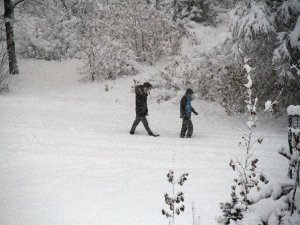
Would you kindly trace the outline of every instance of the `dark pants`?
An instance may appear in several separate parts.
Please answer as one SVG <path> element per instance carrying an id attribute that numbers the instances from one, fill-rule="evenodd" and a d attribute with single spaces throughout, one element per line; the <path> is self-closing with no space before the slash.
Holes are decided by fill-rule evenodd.
<path id="1" fill-rule="evenodd" d="M 130 132 L 133 133 L 134 133 L 136 128 L 140 122 L 141 120 L 146 130 L 150 135 L 153 134 L 150 128 L 149 127 L 148 120 L 147 122 L 146 116 L 136 116 L 136 118 L 133 124 Z"/>
<path id="2" fill-rule="evenodd" d="M 182 123 L 182 127 L 180 135 L 181 138 L 184 138 L 186 134 L 186 136 L 188 138 L 190 138 L 192 136 L 193 132 L 193 125 L 191 119 L 185 118 L 184 118 Z M 187 132 L 187 136 L 186 133 L 186 131 Z"/>

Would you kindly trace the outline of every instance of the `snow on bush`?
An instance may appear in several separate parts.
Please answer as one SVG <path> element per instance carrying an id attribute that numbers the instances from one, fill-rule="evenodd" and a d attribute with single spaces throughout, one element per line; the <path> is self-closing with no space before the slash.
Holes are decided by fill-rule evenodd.
<path id="1" fill-rule="evenodd" d="M 181 43 L 181 38 L 185 34 L 185 30 L 183 26 L 178 27 L 176 24 L 170 21 L 161 14 L 154 8 L 142 1 L 136 0 L 117 2 L 112 2 L 109 4 L 103 4 L 96 0 L 87 1 L 77 0 L 72 5 L 69 10 L 62 10 L 58 7 L 54 10 L 60 12 L 60 14 L 50 13 L 46 16 L 41 18 L 41 16 L 33 19 L 33 28 L 23 34 L 19 50 L 22 55 L 26 57 L 50 60 L 59 60 L 65 58 L 81 58 L 85 60 L 86 64 L 84 71 L 89 73 L 93 79 L 100 77 L 103 79 L 114 79 L 121 74 L 132 74 L 136 72 L 131 61 L 134 60 L 153 63 L 165 56 L 169 56 L 175 54 L 179 51 Z"/>
<path id="2" fill-rule="evenodd" d="M 282 4 L 276 9 L 275 20 L 278 25 L 280 24 L 284 24 L 286 26 L 292 26 L 296 17 L 297 17 L 300 11 L 300 5 L 298 0 L 285 0 L 287 1 L 282 1 Z"/>
<path id="3" fill-rule="evenodd" d="M 242 0 L 237 2 L 235 8 L 230 11 L 230 26 L 233 36 L 228 42 L 231 52 L 227 53 L 229 57 L 234 57 L 237 64 L 242 64 L 244 55 L 240 53 L 240 49 L 251 58 L 252 63 L 256 65 L 256 67 L 252 74 L 253 84 L 253 89 L 257 95 L 261 96 L 261 102 L 267 101 L 266 96 L 270 96 L 275 97 L 278 92 L 282 91 L 280 98 L 280 106 L 281 110 L 291 104 L 297 104 L 300 99 L 300 92 L 296 91 L 300 85 L 298 77 L 300 73 L 300 52 L 296 46 L 298 45 L 299 29 L 298 18 L 300 14 L 300 2 L 296 0 L 278 1 L 268 1 Z M 292 45 L 291 38 L 294 40 Z M 231 83 L 234 83 L 232 79 Z"/>
<path id="4" fill-rule="evenodd" d="M 272 15 L 267 5 L 264 1 L 250 1 L 249 6 L 242 1 L 237 4 L 235 9 L 230 12 L 231 22 L 230 27 L 235 37 L 239 38 L 243 38 L 248 41 L 252 41 L 257 35 L 267 35 L 271 34 L 275 32 L 274 22 L 272 19 Z"/>
<path id="5" fill-rule="evenodd" d="M 116 79 L 119 75 L 133 75 L 137 72 L 134 67 L 130 62 L 130 55 L 127 49 L 122 48 L 118 43 L 108 42 L 104 41 L 95 43 L 93 42 L 84 42 L 83 44 L 85 47 L 84 53 L 85 51 L 87 58 L 85 61 L 85 65 L 82 71 L 84 75 L 91 76 L 92 81 L 93 80 L 97 79 L 102 80 L 108 80 L 106 79 L 112 80 Z"/>
<path id="6" fill-rule="evenodd" d="M 261 102 L 267 101 L 266 96 L 275 96 L 280 90 L 280 88 L 276 81 L 277 79 L 273 68 L 272 59 L 274 48 L 274 44 L 276 32 L 276 28 L 273 15 L 269 6 L 263 1 L 258 1 L 250 0 L 248 1 L 240 1 L 230 13 L 230 26 L 233 36 L 228 42 L 228 46 L 231 50 L 228 55 L 235 59 L 236 64 L 243 65 L 243 61 L 246 54 L 251 59 L 251 63 L 255 65 L 255 69 L 252 73 L 253 89 L 258 96 L 261 96 Z M 240 50 L 245 53 L 242 55 Z M 239 97 L 240 103 L 241 101 L 241 97 Z"/>
<path id="7" fill-rule="evenodd" d="M 21 55 L 26 58 L 33 58 L 49 60 L 59 60 L 65 58 L 73 58 L 78 57 L 79 59 L 81 55 L 80 53 L 81 49 L 76 37 L 74 27 L 75 29 L 76 23 L 75 17 L 70 19 L 60 15 L 52 15 L 46 18 L 38 18 L 34 20 L 34 29 L 29 31 L 22 34 L 22 38 L 20 41 L 18 50 Z"/>
<path id="8" fill-rule="evenodd" d="M 151 80 L 160 91 L 153 93 L 153 97 L 157 99 L 157 101 L 164 100 L 169 100 L 178 96 L 185 92 L 187 88 L 192 88 L 197 95 L 195 95 L 199 98 L 212 101 L 216 101 L 218 99 L 220 90 L 220 80 L 219 75 L 221 72 L 218 62 L 204 56 L 197 59 L 191 59 L 187 57 L 182 57 L 170 58 L 167 65 L 159 72 L 159 79 L 156 74 Z"/>
<path id="9" fill-rule="evenodd" d="M 277 47 L 274 51 L 273 56 L 273 63 L 277 68 L 278 72 L 280 78 L 287 76 L 291 79 L 294 79 L 300 75 L 300 64 L 299 60 L 300 52 L 300 42 L 299 40 L 300 36 L 300 1 L 298 4 L 299 10 L 294 13 L 299 15 L 299 16 L 293 16 L 293 14 L 288 17 L 290 22 L 289 21 L 288 25 L 293 28 L 289 31 L 283 31 L 278 33 L 277 38 Z M 286 23 L 283 17 L 282 23 Z M 293 12 L 292 9 L 288 10 Z M 294 24 L 293 22 L 292 18 L 294 20 Z M 295 5 L 294 12 L 296 7 Z M 279 17 L 278 20 L 279 22 Z M 280 27 L 280 22 L 279 24 Z"/>
<path id="10" fill-rule="evenodd" d="M 300 93 L 295 91 L 300 84 L 300 80 L 298 79 L 300 72 L 300 48 L 298 38 L 299 40 L 300 34 L 299 30 L 300 24 L 300 2 L 296 0 L 281 1 L 276 9 L 275 17 L 277 32 L 277 40 L 272 59 L 273 64 L 276 70 L 277 82 L 283 90 L 282 98 L 281 101 L 283 106 L 287 106 L 291 104 L 297 104 L 300 99 Z"/>
<path id="11" fill-rule="evenodd" d="M 292 129 L 293 134 L 292 138 L 291 152 L 288 152 L 284 149 L 280 149 L 279 154 L 288 159 L 289 171 L 288 170 L 289 178 L 282 179 L 274 179 L 266 185 L 261 186 L 258 193 L 255 189 L 251 189 L 246 197 L 248 198 L 248 205 L 242 209 L 238 204 L 238 199 L 236 194 L 231 194 L 233 204 L 228 203 L 220 205 L 223 211 L 223 217 L 218 221 L 224 224 L 247 225 L 256 225 L 260 224 L 275 225 L 296 225 L 300 224 L 300 134 L 298 129 Z M 298 106 L 289 106 L 288 111 L 289 115 L 296 115 L 299 109 Z M 231 161 L 230 165 L 236 170 L 239 166 L 243 165 L 241 163 L 237 164 Z M 266 109 L 270 109 L 274 102 L 268 102 L 266 105 Z M 253 107 L 248 107 L 248 110 L 253 109 Z M 252 124 L 255 125 L 256 118 Z M 239 182 L 238 178 L 236 181 Z"/>
<path id="12" fill-rule="evenodd" d="M 90 2 L 81 1 L 74 7 L 76 19 L 76 33 L 77 41 L 79 44 L 83 53 L 83 57 L 85 64 L 82 72 L 93 80 L 98 79 L 102 80 L 111 79 L 115 79 L 120 75 L 134 74 L 136 72 L 134 68 L 129 62 L 131 57 L 130 50 L 122 45 L 122 43 L 117 40 L 112 39 L 110 35 L 111 29 L 117 29 L 110 24 L 113 22 L 111 13 L 107 9 L 103 9 L 102 5 L 95 1 L 88 1 Z"/>
<path id="13" fill-rule="evenodd" d="M 280 32 L 277 36 L 277 46 L 275 50 L 274 50 L 272 62 L 276 69 L 277 77 L 278 75 L 277 82 L 283 90 L 283 93 L 281 101 L 283 106 L 287 106 L 291 104 L 298 104 L 300 100 L 300 92 L 294 91 L 297 90 L 300 84 L 300 78 L 299 80 L 300 72 L 300 43 L 298 40 L 300 37 L 300 10 L 298 12 L 299 15 L 297 20 L 294 16 L 295 23 L 292 23 L 291 30 L 285 31 Z M 299 8 L 300 8 L 300 2 L 298 2 Z"/>
<path id="14" fill-rule="evenodd" d="M 181 39 L 185 32 L 185 28 L 179 24 L 179 27 L 174 23 L 170 21 L 161 14 L 154 8 L 142 2 L 134 0 L 132 0 L 125 4 L 118 4 L 111 6 L 111 11 L 112 15 L 115 19 L 116 26 L 111 35 L 115 38 L 122 41 L 131 51 L 133 51 L 138 61 L 145 61 L 153 63 L 163 57 L 172 55 L 178 53 L 181 43 Z"/>

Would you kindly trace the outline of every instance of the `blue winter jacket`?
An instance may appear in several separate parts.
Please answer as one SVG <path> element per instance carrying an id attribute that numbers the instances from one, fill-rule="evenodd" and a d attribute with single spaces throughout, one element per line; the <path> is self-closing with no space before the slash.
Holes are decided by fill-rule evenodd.
<path id="1" fill-rule="evenodd" d="M 180 107 L 180 118 L 190 119 L 191 117 L 191 113 L 195 111 L 191 105 L 191 96 L 187 95 L 184 95 L 182 99 L 181 98 Z"/>

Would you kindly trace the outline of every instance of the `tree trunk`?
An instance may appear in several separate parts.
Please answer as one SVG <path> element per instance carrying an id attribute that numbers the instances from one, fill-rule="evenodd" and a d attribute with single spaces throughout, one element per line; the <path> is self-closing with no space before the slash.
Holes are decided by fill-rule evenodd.
<path id="1" fill-rule="evenodd" d="M 174 13 L 173 11 L 173 16 L 172 20 L 175 21 L 176 21 L 177 17 L 178 10 L 177 7 L 177 0 L 173 0 L 173 7 Z"/>
<path id="2" fill-rule="evenodd" d="M 155 5 L 156 10 L 160 10 L 160 0 L 156 0 Z"/>
<path id="3" fill-rule="evenodd" d="M 9 70 L 10 74 L 19 74 L 19 70 L 18 70 L 16 54 L 15 49 L 14 35 L 13 28 L 14 10 L 14 6 L 11 0 L 4 0 L 5 13 L 4 14 L 5 21 L 6 35 L 7 48 L 9 63 Z"/>

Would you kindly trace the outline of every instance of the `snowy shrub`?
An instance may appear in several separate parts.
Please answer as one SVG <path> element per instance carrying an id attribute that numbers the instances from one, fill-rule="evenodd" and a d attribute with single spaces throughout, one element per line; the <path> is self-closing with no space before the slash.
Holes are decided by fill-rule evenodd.
<path id="1" fill-rule="evenodd" d="M 156 75 L 152 80 L 156 87 L 161 90 L 157 95 L 153 93 L 155 98 L 159 100 L 168 100 L 184 93 L 187 88 L 192 88 L 199 98 L 211 101 L 215 101 L 219 99 L 220 91 L 220 77 L 222 72 L 219 65 L 219 61 L 212 58 L 210 54 L 202 56 L 196 60 L 189 59 L 188 57 L 183 57 L 171 58 L 166 66 L 159 73 L 159 80 Z"/>
<path id="2" fill-rule="evenodd" d="M 223 217 L 218 220 L 219 223 L 229 225 L 232 220 L 234 221 L 241 220 L 243 217 L 243 212 L 245 211 L 245 207 L 241 204 L 239 203 L 239 199 L 236 192 L 236 185 L 232 185 L 231 188 L 231 199 L 229 202 L 221 203 L 220 202 L 220 207 L 222 211 L 223 215 Z"/>
<path id="3" fill-rule="evenodd" d="M 300 2 L 296 0 L 288 0 L 286 1 L 281 1 L 281 2 L 276 9 L 275 19 L 277 27 L 277 38 L 276 47 L 273 53 L 273 63 L 276 68 L 276 74 L 278 78 L 278 82 L 283 90 L 281 101 L 285 107 L 291 104 L 297 104 L 300 100 L 300 95 L 298 91 L 296 91 L 300 84 L 299 78 L 300 70 L 300 40 L 299 42 L 300 34 Z"/>
<path id="4" fill-rule="evenodd" d="M 18 43 L 18 51 L 24 58 L 33 58 L 49 60 L 60 60 L 66 58 L 80 58 L 80 52 L 81 50 L 76 38 L 76 18 L 70 14 L 69 5 L 74 4 L 75 0 L 65 1 L 66 0 L 60 1 L 51 0 L 47 1 L 44 1 L 38 4 L 31 1 L 25 1 L 19 9 L 18 18 L 21 22 L 17 23 L 18 32 L 18 36 L 20 36 L 20 40 Z M 22 20 L 25 16 L 26 20 Z"/>
<path id="5" fill-rule="evenodd" d="M 242 1 L 237 4 L 236 8 L 231 11 L 230 14 L 231 21 L 230 28 L 235 38 L 243 39 L 247 41 L 251 41 L 259 35 L 264 35 L 267 39 L 269 35 L 275 34 L 275 28 L 271 13 L 267 5 L 264 1 L 256 1 L 252 0 L 249 4 L 246 4 Z"/>
<path id="6" fill-rule="evenodd" d="M 172 191 L 171 195 L 167 193 L 164 194 L 165 202 L 167 206 L 169 209 L 168 210 L 162 209 L 162 213 L 168 220 L 169 218 L 169 224 L 175 225 L 175 215 L 179 216 L 181 212 L 184 212 L 185 208 L 184 203 L 183 205 L 184 199 L 184 193 L 182 192 L 175 193 L 175 189 L 176 185 L 178 185 L 183 186 L 185 182 L 187 179 L 188 173 L 186 173 L 182 174 L 177 180 L 174 176 L 174 171 L 172 170 L 171 169 L 167 175 L 168 181 L 172 186 Z"/>
<path id="7" fill-rule="evenodd" d="M 197 78 L 200 74 L 199 67 L 191 62 L 187 57 L 180 58 L 174 58 L 170 59 L 169 63 L 159 73 L 159 80 L 156 75 L 151 79 L 151 83 L 153 83 L 157 91 L 152 93 L 152 95 L 158 103 L 162 100 L 166 101 L 171 99 L 175 97 L 183 92 L 188 88 L 192 88 L 196 93 L 197 89 Z"/>
<path id="8" fill-rule="evenodd" d="M 113 14 L 108 9 L 103 9 L 102 5 L 98 4 L 97 1 L 91 1 L 87 2 L 83 1 L 76 5 L 77 8 L 76 15 L 78 19 L 77 28 L 77 35 L 78 41 L 84 54 L 84 58 L 85 64 L 84 69 L 84 73 L 90 75 L 93 80 L 98 79 L 102 80 L 109 79 L 115 79 L 120 75 L 133 74 L 136 72 L 130 61 L 133 56 L 132 51 L 119 40 L 116 39 L 112 33 L 119 28 L 114 26 Z"/>
<path id="9" fill-rule="evenodd" d="M 273 56 L 273 63 L 276 67 L 276 70 L 279 84 L 284 91 L 283 92 L 281 101 L 282 101 L 284 106 L 287 106 L 291 104 L 297 104 L 300 100 L 300 94 L 297 90 L 300 84 L 299 75 L 300 77 L 300 40 L 299 42 L 300 34 L 300 2 L 297 4 L 299 5 L 298 18 L 294 24 L 292 31 L 280 32 L 277 37 L 277 47 L 274 51 Z M 291 20 L 292 16 L 289 16 L 290 20 Z"/>
<path id="10" fill-rule="evenodd" d="M 88 41 L 83 43 L 85 47 L 84 51 L 86 54 L 87 58 L 85 61 L 85 65 L 83 69 L 84 73 L 90 75 L 93 81 L 94 79 L 106 80 L 107 79 L 112 80 L 116 79 L 118 75 L 132 75 L 136 73 L 135 67 L 129 63 L 130 56 L 129 51 L 121 47 L 117 43 L 105 42 L 104 40 L 101 42 L 93 43 Z"/>
<path id="11" fill-rule="evenodd" d="M 283 89 L 282 95 L 280 97 L 281 107 L 285 107 L 290 104 L 296 104 L 299 100 L 299 96 L 296 90 L 299 85 L 299 79 L 295 75 L 299 70 L 299 62 L 300 52 L 297 48 L 300 22 L 297 25 L 297 19 L 300 14 L 300 2 L 296 0 L 280 1 L 269 1 L 271 2 L 249 0 L 247 1 L 240 1 L 237 5 L 230 13 L 230 19 L 231 21 L 230 28 L 233 34 L 232 43 L 232 49 L 237 61 L 242 62 L 239 50 L 240 48 L 247 55 L 256 66 L 255 70 L 252 75 L 254 85 L 253 90 L 260 96 L 262 101 L 266 101 L 265 96 L 274 96 Z"/>
<path id="12" fill-rule="evenodd" d="M 237 63 L 242 64 L 246 54 L 250 58 L 252 63 L 256 66 L 254 71 L 252 73 L 253 85 L 253 89 L 257 95 L 261 97 L 262 102 L 267 101 L 266 96 L 275 96 L 280 91 L 281 87 L 277 82 L 277 78 L 275 72 L 275 68 L 272 62 L 273 53 L 275 46 L 276 30 L 276 26 L 273 15 L 269 6 L 263 1 L 258 1 L 250 0 L 245 3 L 244 1 L 240 1 L 234 9 L 230 13 L 230 26 L 233 36 L 231 40 L 233 56 L 235 57 Z M 241 49 L 245 54 L 241 54 Z"/>
<path id="13" fill-rule="evenodd" d="M 236 111 L 243 112 L 244 112 L 244 90 L 243 85 L 245 82 L 245 77 L 243 76 L 243 72 L 240 66 L 230 65 L 224 67 L 223 72 L 224 70 L 224 74 L 221 78 L 221 94 L 222 98 L 221 100 L 221 104 L 225 109 L 228 114 L 232 113 L 232 109 L 233 107 Z"/>
<path id="14" fill-rule="evenodd" d="M 245 58 L 243 67 L 246 72 L 247 83 L 243 85 L 246 89 L 245 95 L 246 111 L 247 109 L 248 118 L 244 117 L 242 113 L 232 109 L 242 121 L 248 131 L 247 133 L 242 136 L 242 141 L 238 144 L 245 149 L 243 156 L 236 157 L 236 160 L 231 160 L 229 164 L 236 173 L 237 175 L 234 179 L 234 185 L 232 186 L 231 201 L 219 204 L 223 213 L 223 217 L 219 219 L 219 222 L 223 224 L 231 224 L 232 221 L 242 220 L 249 208 L 249 206 L 255 203 L 251 196 L 252 192 L 259 192 L 263 186 L 269 182 L 262 172 L 257 171 L 257 164 L 259 160 L 254 156 L 255 152 L 254 148 L 255 144 L 262 144 L 263 138 L 259 137 L 254 139 L 253 135 L 254 129 L 258 120 L 257 114 L 258 110 L 257 106 L 258 98 L 253 98 L 252 87 L 253 83 L 251 75 L 253 68 L 248 63 L 249 59 Z M 265 108 L 264 112 L 272 111 L 272 108 L 276 101 L 269 101 L 265 104 Z M 264 222 L 258 221 L 262 224 Z"/>
<path id="15" fill-rule="evenodd" d="M 154 8 L 138 1 L 132 0 L 125 4 L 118 4 L 111 6 L 111 10 L 116 21 L 115 22 L 117 27 L 112 32 L 111 36 L 123 42 L 126 47 L 133 51 L 138 61 L 145 61 L 153 63 L 165 56 L 169 56 L 177 53 L 180 48 L 181 42 L 181 38 L 184 34 L 185 30 L 183 26 L 179 27 L 167 19 Z"/>
<path id="16" fill-rule="evenodd" d="M 24 34 L 20 43 L 19 51 L 22 56 L 28 58 L 33 58 L 49 60 L 59 60 L 63 58 L 69 58 L 80 57 L 80 46 L 77 41 L 76 36 L 74 32 L 75 20 L 69 20 L 63 17 L 55 17 L 43 19 L 36 19 L 35 24 L 34 32 Z"/>
<path id="17" fill-rule="evenodd" d="M 99 77 L 106 79 L 113 79 L 120 74 L 132 74 L 134 69 L 129 61 L 135 60 L 153 63 L 165 56 L 169 56 L 177 53 L 180 48 L 181 43 L 181 39 L 185 32 L 183 25 L 179 27 L 167 19 L 154 8 L 150 6 L 143 1 L 136 0 L 124 1 L 118 1 L 107 3 L 102 3 L 96 0 L 87 1 L 79 0 L 75 0 L 67 4 L 57 4 L 55 11 L 59 12 L 58 15 L 52 12 L 44 16 L 38 15 L 33 21 L 33 26 L 29 32 L 25 32 L 22 36 L 20 52 L 23 56 L 49 60 L 59 60 L 65 58 L 83 58 L 86 62 L 85 71 L 90 73 L 93 79 Z"/>
<path id="18" fill-rule="evenodd" d="M 275 20 L 279 30 L 289 30 L 290 27 L 294 27 L 296 21 L 300 11 L 300 6 L 299 1 L 295 0 L 288 0 L 286 1 L 281 1 L 281 4 L 277 7 L 275 16 Z"/>
<path id="19" fill-rule="evenodd" d="M 289 162 L 289 169 L 292 169 L 291 174 L 289 170 L 290 178 L 291 179 L 283 179 L 275 181 L 271 181 L 261 189 L 260 193 L 252 193 L 251 200 L 254 203 L 248 206 L 249 210 L 243 214 L 243 218 L 238 225 L 254 225 L 258 224 L 277 225 L 296 225 L 300 224 L 300 192 L 299 173 L 300 167 L 299 140 L 294 143 L 294 150 L 292 154 L 284 149 L 280 149 L 279 153 L 286 158 Z"/>
<path id="20" fill-rule="evenodd" d="M 162 79 L 166 81 L 166 89 L 170 89 L 174 88 L 176 90 L 185 89 L 192 86 L 193 80 L 194 82 L 197 77 L 199 72 L 199 67 L 196 67 L 198 66 L 192 64 L 187 58 L 186 58 L 179 61 L 175 60 L 165 67 L 163 71 L 161 71 L 160 75 Z"/>

